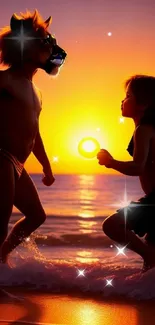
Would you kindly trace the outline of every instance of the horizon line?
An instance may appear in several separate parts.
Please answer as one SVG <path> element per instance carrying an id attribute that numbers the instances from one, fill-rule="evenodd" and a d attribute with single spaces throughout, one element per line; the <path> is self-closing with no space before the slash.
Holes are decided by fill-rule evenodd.
<path id="1" fill-rule="evenodd" d="M 123 174 L 115 173 L 101 173 L 103 174 L 95 173 L 52 173 L 55 175 L 98 175 L 103 176 L 104 174 L 104 176 L 108 175 L 115 176 L 124 176 Z M 28 174 L 39 175 L 43 175 L 43 173 L 39 172 L 28 172 Z"/>

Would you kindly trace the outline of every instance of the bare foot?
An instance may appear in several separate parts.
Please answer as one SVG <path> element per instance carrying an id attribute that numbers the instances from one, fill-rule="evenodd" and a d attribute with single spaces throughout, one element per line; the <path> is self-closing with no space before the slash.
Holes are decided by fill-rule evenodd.
<path id="1" fill-rule="evenodd" d="M 0 257 L 0 265 L 3 265 L 1 264 L 6 265 L 10 268 L 13 268 L 13 266 L 9 260 L 8 256 L 4 258 Z"/>
<path id="2" fill-rule="evenodd" d="M 140 272 L 144 273 L 151 269 L 151 266 L 148 264 L 147 263 L 145 260 L 143 264 L 142 271 Z"/>
<path id="3" fill-rule="evenodd" d="M 0 264 L 7 264 L 7 260 L 5 258 L 5 260 L 0 257 Z"/>
<path id="4" fill-rule="evenodd" d="M 152 250 L 151 248 L 149 255 L 147 256 L 146 257 L 144 260 L 142 271 L 142 273 L 144 273 L 152 268 L 154 268 L 155 266 L 155 249 Z"/>

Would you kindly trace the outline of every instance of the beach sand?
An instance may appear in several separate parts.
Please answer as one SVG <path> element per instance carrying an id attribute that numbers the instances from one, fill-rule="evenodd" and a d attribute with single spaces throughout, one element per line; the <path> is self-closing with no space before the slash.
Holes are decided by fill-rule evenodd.
<path id="1" fill-rule="evenodd" d="M 116 324 L 125 325 L 155 325 L 155 313 L 154 302 L 128 302 L 108 301 L 103 298 L 99 299 L 86 298 L 63 295 L 55 295 L 39 293 L 24 293 L 20 291 L 14 293 L 9 291 L 17 296 L 20 299 L 16 299 L 13 297 L 6 297 L 1 294 L 0 299 L 0 325 L 3 324 L 43 324 L 60 325 L 64 324 L 77 325 L 118 325 Z"/>

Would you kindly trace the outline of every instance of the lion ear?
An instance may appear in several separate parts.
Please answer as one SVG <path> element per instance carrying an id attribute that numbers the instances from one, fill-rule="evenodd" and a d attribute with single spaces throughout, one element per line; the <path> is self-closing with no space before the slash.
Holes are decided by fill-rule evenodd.
<path id="1" fill-rule="evenodd" d="M 38 15 L 38 11 L 39 10 L 35 9 L 33 17 L 33 18 L 34 23 L 37 19 Z"/>
<path id="2" fill-rule="evenodd" d="M 50 16 L 44 23 L 46 26 L 46 28 L 50 25 L 52 21 L 52 17 Z"/>
<path id="3" fill-rule="evenodd" d="M 19 27 L 20 20 L 19 20 L 17 15 L 14 13 L 11 18 L 10 23 L 11 30 L 13 31 Z"/>

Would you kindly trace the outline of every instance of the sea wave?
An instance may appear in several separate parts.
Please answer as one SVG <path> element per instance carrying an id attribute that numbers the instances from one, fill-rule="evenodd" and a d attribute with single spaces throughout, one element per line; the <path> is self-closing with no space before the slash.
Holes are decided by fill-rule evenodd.
<path id="1" fill-rule="evenodd" d="M 104 298 L 115 298 L 120 299 L 124 298 L 129 299 L 144 300 L 155 299 L 155 268 L 150 270 L 143 274 L 141 272 L 141 266 L 138 262 L 133 264 L 128 262 L 125 267 L 124 263 L 119 263 L 115 259 L 110 262 L 106 259 L 88 263 L 88 262 L 81 263 L 74 258 L 70 259 L 60 258 L 62 259 L 48 259 L 34 249 L 34 255 L 25 254 L 27 256 L 19 255 L 12 260 L 14 264 L 12 268 L 10 268 L 6 265 L 0 265 L 0 290 L 4 289 L 7 290 L 15 288 L 22 288 L 22 290 L 33 290 L 41 292 L 68 294 L 89 295 L 89 297 L 99 296 Z"/>
<path id="2" fill-rule="evenodd" d="M 73 215 L 57 214 L 53 214 L 47 213 L 47 218 L 55 220 L 55 219 L 57 220 L 58 219 L 63 220 L 67 219 L 65 220 L 71 220 L 72 218 L 76 220 L 89 221 L 95 220 L 96 221 L 101 221 L 101 222 L 108 216 L 106 215 L 97 215 L 99 216 L 95 215 L 96 216 L 92 215 L 88 216 L 85 218 L 82 216 L 71 214 Z M 24 216 L 19 212 L 12 212 L 12 217 L 17 218 L 18 218 L 22 216 Z"/>
<path id="3" fill-rule="evenodd" d="M 77 247 L 81 247 L 86 248 L 86 247 L 90 248 L 94 247 L 95 248 L 108 248 L 112 243 L 112 242 L 108 237 L 104 236 L 92 235 L 86 234 L 64 234 L 59 237 L 57 237 L 50 235 L 46 236 L 40 235 L 36 236 L 35 240 L 38 245 L 51 246 L 62 246 Z"/>

